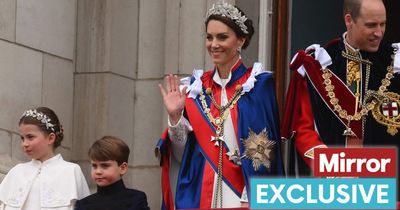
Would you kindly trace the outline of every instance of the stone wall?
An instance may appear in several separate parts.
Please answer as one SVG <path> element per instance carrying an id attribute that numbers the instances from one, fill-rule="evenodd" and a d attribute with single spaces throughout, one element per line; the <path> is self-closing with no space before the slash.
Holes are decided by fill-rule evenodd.
<path id="1" fill-rule="evenodd" d="M 0 0 L 0 99 L 1 103 L 0 116 L 0 181 L 12 166 L 27 159 L 20 149 L 17 121 L 25 109 L 38 106 L 49 106 L 58 114 L 66 132 L 60 151 L 66 159 L 80 164 L 92 189 L 96 189 L 90 177 L 90 162 L 87 156 L 87 150 L 94 141 L 107 134 L 117 136 L 125 140 L 130 147 L 129 173 L 124 178 L 126 185 L 146 192 L 151 209 L 159 209 L 161 199 L 160 168 L 154 154 L 154 146 L 166 124 L 166 117 L 158 87 L 165 74 L 173 73 L 182 76 L 191 74 L 194 68 L 208 68 L 213 67 L 204 46 L 204 16 L 207 7 L 217 0 L 180 0 L 7 0 Z"/>
<path id="2" fill-rule="evenodd" d="M 63 146 L 59 149 L 66 159 L 71 159 L 72 138 L 73 108 L 74 62 L 76 23 L 76 1 L 50 0 L 35 1 L 31 0 L 24 1 L 6 0 L 0 0 L 0 73 L 1 77 L 0 88 L 0 99 L 1 103 L 0 116 L 0 180 L 10 168 L 19 162 L 28 160 L 20 149 L 20 138 L 18 134 L 18 121 L 24 110 L 38 106 L 48 106 L 54 109 L 58 115 L 65 129 L 65 138 L 63 142 Z"/>

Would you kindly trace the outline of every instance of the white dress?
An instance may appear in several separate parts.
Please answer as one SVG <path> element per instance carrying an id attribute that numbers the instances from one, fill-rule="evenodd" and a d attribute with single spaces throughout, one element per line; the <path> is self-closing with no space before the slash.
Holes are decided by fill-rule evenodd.
<path id="1" fill-rule="evenodd" d="M 10 170 L 0 185 L 0 210 L 43 210 L 47 209 L 56 210 L 73 210 L 75 201 L 84 198 L 90 194 L 89 188 L 79 165 L 69 162 L 63 160 L 62 156 L 59 154 L 43 162 L 35 160 L 17 165 Z"/>

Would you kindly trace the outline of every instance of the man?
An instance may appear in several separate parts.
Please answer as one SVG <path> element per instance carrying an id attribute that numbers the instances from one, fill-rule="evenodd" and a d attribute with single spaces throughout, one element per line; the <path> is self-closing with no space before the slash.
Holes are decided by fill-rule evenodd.
<path id="1" fill-rule="evenodd" d="M 386 17 L 386 11 L 382 0 L 344 0 L 344 20 L 347 30 L 342 37 L 331 41 L 321 49 L 318 45 L 313 45 L 305 51 L 299 51 L 294 57 L 290 67 L 294 71 L 292 77 L 288 92 L 282 128 L 283 138 L 293 138 L 298 155 L 302 157 L 297 160 L 310 166 L 314 157 L 314 148 L 321 147 L 337 146 L 360 147 L 364 145 L 395 146 L 400 145 L 400 118 L 398 109 L 400 105 L 400 77 L 399 73 L 400 53 L 395 51 L 395 47 L 381 43 L 385 31 Z M 301 174 L 308 173 L 307 167 L 301 167 L 297 164 L 296 172 Z M 288 170 L 293 174 L 294 170 Z"/>

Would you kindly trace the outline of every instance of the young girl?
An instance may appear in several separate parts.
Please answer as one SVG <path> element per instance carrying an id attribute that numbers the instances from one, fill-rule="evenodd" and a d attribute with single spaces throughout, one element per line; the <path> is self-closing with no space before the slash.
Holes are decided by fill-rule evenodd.
<path id="1" fill-rule="evenodd" d="M 60 145 L 63 138 L 63 130 L 58 118 L 55 113 L 51 109 L 44 107 L 40 107 L 35 109 L 25 111 L 22 116 L 19 122 L 19 130 L 21 137 L 21 145 L 22 149 L 31 160 L 30 162 L 19 164 L 10 170 L 0 185 L 0 210 L 7 210 L 26 209 L 31 210 L 48 209 L 57 210 L 73 210 L 75 201 L 89 195 L 89 190 L 86 181 L 80 168 L 77 164 L 64 161 L 60 154 L 55 154 L 55 149 Z"/>

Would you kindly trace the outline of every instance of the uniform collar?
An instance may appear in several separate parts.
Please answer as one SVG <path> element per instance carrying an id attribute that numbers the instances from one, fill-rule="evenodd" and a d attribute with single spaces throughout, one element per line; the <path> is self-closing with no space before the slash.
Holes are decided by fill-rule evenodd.
<path id="1" fill-rule="evenodd" d="M 97 192 L 100 194 L 113 194 L 123 190 L 127 188 L 125 186 L 122 179 L 119 180 L 110 185 L 102 187 L 98 186 L 97 187 Z"/>
<path id="2" fill-rule="evenodd" d="M 350 51 L 351 54 L 357 54 L 361 51 L 359 49 L 355 48 L 348 43 L 346 39 L 347 34 L 347 30 L 346 32 L 344 32 L 342 36 L 343 42 L 345 46 L 346 51 Z"/>

